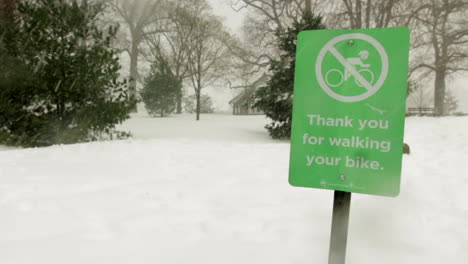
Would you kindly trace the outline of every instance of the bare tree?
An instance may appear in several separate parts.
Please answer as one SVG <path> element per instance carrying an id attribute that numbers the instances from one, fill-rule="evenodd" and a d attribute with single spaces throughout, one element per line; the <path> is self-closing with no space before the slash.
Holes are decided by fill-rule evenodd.
<path id="1" fill-rule="evenodd" d="M 228 66 L 227 59 L 229 55 L 222 39 L 226 37 L 226 33 L 220 20 L 211 14 L 210 8 L 201 1 L 200 11 L 193 13 L 193 31 L 188 41 L 190 46 L 190 50 L 188 64 L 188 69 L 190 74 L 190 78 L 196 97 L 196 120 L 200 120 L 200 101 L 202 89 L 213 84 L 222 78 L 225 73 Z"/>
<path id="2" fill-rule="evenodd" d="M 431 47 L 433 56 L 425 56 L 424 62 L 419 65 L 419 68 L 425 68 L 434 74 L 434 105 L 436 114 L 440 115 L 444 114 L 444 101 L 446 90 L 446 80 L 449 75 L 461 71 L 468 71 L 468 2 L 465 0 L 427 0 L 421 2 L 421 5 L 414 14 L 414 18 L 421 23 L 422 43 Z"/>
<path id="3" fill-rule="evenodd" d="M 232 54 L 237 58 L 237 68 L 241 70 L 244 78 L 249 78 L 249 84 L 256 83 L 259 79 L 263 78 L 264 74 L 268 74 L 268 70 L 271 60 L 278 57 L 280 55 L 277 47 L 275 34 L 279 31 L 283 31 L 294 22 L 299 21 L 307 12 L 312 13 L 318 13 L 323 11 L 335 2 L 315 0 L 231 0 L 231 7 L 236 11 L 247 10 L 247 14 L 245 20 L 243 28 L 243 39 L 230 39 L 228 45 Z M 247 87 L 240 85 L 235 85 L 231 87 Z M 248 72 L 244 71 L 249 68 Z"/>
<path id="4" fill-rule="evenodd" d="M 188 10 L 195 8 L 187 5 L 192 4 L 181 1 L 167 9 L 172 14 L 164 23 L 165 30 L 160 34 L 148 34 L 145 38 L 148 49 L 146 57 L 151 61 L 158 57 L 163 56 L 170 65 L 170 67 L 175 77 L 181 84 L 190 74 L 188 67 L 188 61 L 191 50 L 190 43 L 189 41 L 194 31 L 193 17 Z M 176 111 L 179 115 L 182 111 L 182 102 L 183 92 L 181 86 L 181 91 L 178 90 L 176 104 Z"/>
<path id="5" fill-rule="evenodd" d="M 293 21 L 297 21 L 308 12 L 321 12 L 326 4 L 319 0 L 231 0 L 231 6 L 235 11 L 239 11 L 243 9 L 251 10 L 253 14 L 257 15 L 258 21 L 263 21 L 266 26 L 270 29 L 269 32 L 274 32 L 277 30 L 282 30 Z"/>
<path id="6" fill-rule="evenodd" d="M 401 4 L 404 0 L 342 0 L 344 8 L 345 21 L 349 23 L 348 27 L 352 29 L 369 28 L 376 28 L 389 27 L 396 19 L 402 15 L 401 13 L 395 12 L 397 9 L 397 5 Z"/>
<path id="7" fill-rule="evenodd" d="M 116 11 L 121 18 L 128 29 L 130 40 L 130 45 L 124 49 L 128 54 L 130 58 L 130 81 L 129 88 L 132 95 L 136 96 L 136 83 L 140 78 L 138 69 L 138 65 L 140 53 L 140 46 L 146 35 L 156 33 L 162 30 L 154 27 L 162 17 L 162 13 L 164 9 L 164 0 L 114 0 L 113 5 Z"/>

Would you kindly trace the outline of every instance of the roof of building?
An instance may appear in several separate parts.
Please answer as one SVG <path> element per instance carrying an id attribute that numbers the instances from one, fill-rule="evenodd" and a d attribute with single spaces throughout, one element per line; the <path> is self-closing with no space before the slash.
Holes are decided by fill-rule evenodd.
<path id="1" fill-rule="evenodd" d="M 268 75 L 264 74 L 260 78 L 251 85 L 250 86 L 246 86 L 244 91 L 243 91 L 229 101 L 229 104 L 234 105 L 243 104 L 249 100 L 253 95 L 259 86 L 264 84 L 267 76 Z"/>

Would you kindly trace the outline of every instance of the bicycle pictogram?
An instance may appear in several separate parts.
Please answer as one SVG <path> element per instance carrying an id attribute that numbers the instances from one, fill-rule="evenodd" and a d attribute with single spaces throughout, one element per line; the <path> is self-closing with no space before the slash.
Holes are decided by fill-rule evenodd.
<path id="1" fill-rule="evenodd" d="M 354 67 L 359 65 L 362 69 L 356 71 L 369 83 L 373 85 L 374 79 L 374 74 L 371 70 L 367 69 L 372 65 L 368 64 L 364 64 L 364 61 L 369 57 L 369 53 L 366 49 L 359 52 L 359 57 L 354 57 L 345 59 Z M 326 83 L 331 87 L 335 88 L 341 85 L 351 77 L 354 76 L 344 67 L 343 71 L 335 68 L 331 69 L 326 73 L 325 78 Z M 359 80 L 355 78 L 356 85 L 360 87 L 365 87 Z"/>
<path id="2" fill-rule="evenodd" d="M 375 39 L 368 35 L 360 33 L 351 33 L 337 36 L 325 44 L 318 54 L 315 66 L 317 80 L 323 91 L 336 100 L 343 102 L 358 102 L 366 99 L 378 92 L 384 83 L 387 77 L 389 67 L 387 54 L 384 47 Z M 346 52 L 344 50 L 346 46 L 337 44 L 347 41 L 355 41 L 358 40 L 366 45 L 371 47 L 372 55 L 368 49 L 360 49 L 358 53 L 359 57 L 345 57 Z M 365 89 L 356 90 L 358 94 L 350 94 L 345 92 L 360 87 Z M 351 85 L 344 85 L 344 82 L 353 79 L 357 86 Z M 373 64 L 367 63 L 363 63 L 371 56 Z M 333 67 L 322 71 L 327 65 L 333 65 Z M 331 61 L 330 58 L 334 58 L 338 63 Z M 326 58 L 327 53 L 333 56 Z"/>

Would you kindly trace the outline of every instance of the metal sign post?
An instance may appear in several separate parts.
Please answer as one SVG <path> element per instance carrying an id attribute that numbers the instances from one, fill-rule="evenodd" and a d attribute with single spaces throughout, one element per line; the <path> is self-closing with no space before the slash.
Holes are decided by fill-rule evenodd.
<path id="1" fill-rule="evenodd" d="M 351 198 L 351 193 L 349 192 L 335 191 L 334 196 L 332 223 L 329 257 L 329 264 L 344 264 L 345 262 L 347 241 L 348 229 L 349 217 Z"/>

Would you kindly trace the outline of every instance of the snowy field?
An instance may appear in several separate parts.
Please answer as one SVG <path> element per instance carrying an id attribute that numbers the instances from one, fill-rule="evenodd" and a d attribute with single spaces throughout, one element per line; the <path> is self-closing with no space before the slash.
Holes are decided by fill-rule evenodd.
<path id="1" fill-rule="evenodd" d="M 169 118 L 154 118 L 136 116 L 122 125 L 121 129 L 131 130 L 135 136 L 133 140 L 82 144 L 34 149 L 0 149 L 0 264 L 240 264 L 294 264 L 327 263 L 333 191 L 290 187 L 288 183 L 289 142 L 270 140 L 263 127 L 267 121 L 263 116 L 202 115 L 202 122 L 195 122 L 192 115 Z M 468 256 L 468 200 L 465 193 L 468 188 L 468 117 L 432 118 L 407 118 L 405 141 L 411 145 L 412 154 L 403 158 L 402 193 L 396 198 L 353 194 L 350 220 L 347 261 L 351 264 L 413 263 L 466 263 Z"/>

